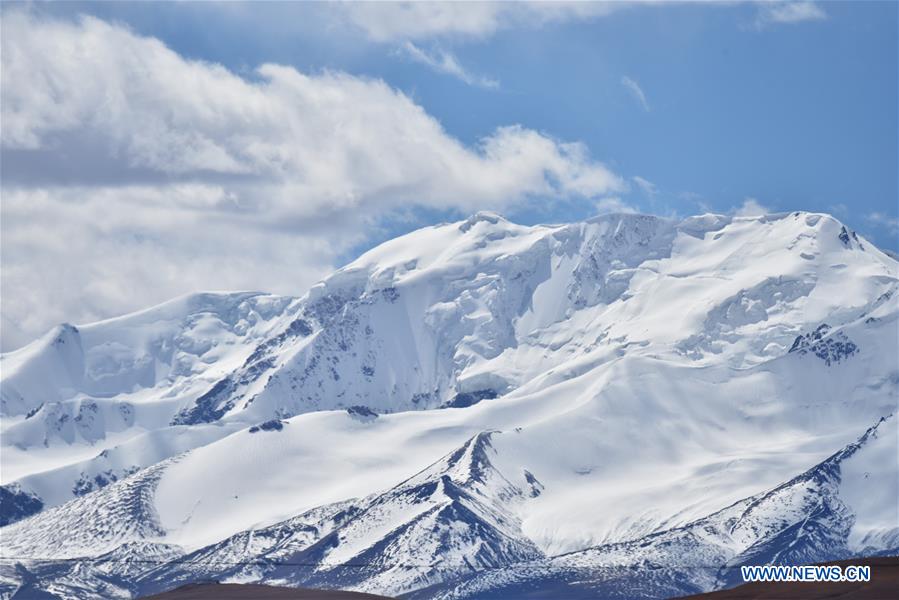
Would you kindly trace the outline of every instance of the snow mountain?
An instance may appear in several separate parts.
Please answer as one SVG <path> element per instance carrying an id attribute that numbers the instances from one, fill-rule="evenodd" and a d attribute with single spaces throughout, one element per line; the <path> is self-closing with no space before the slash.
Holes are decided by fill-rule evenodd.
<path id="1" fill-rule="evenodd" d="M 811 564 L 866 555 L 895 555 L 899 548 L 899 531 L 884 522 L 887 537 L 870 544 L 849 539 L 850 532 L 861 528 L 851 503 L 861 495 L 882 496 L 896 492 L 896 475 L 889 472 L 899 442 L 893 416 L 872 426 L 857 440 L 812 468 L 777 487 L 745 499 L 701 519 L 628 542 L 607 544 L 542 560 L 513 564 L 497 571 L 478 571 L 448 587 L 414 592 L 409 598 L 516 598 L 539 589 L 540 597 L 603 598 L 676 597 L 743 583 L 739 567 L 743 565 L 785 564 Z M 876 472 L 865 471 L 873 464 L 879 466 Z M 881 498 L 887 503 L 897 501 L 893 498 Z"/>
<path id="2" fill-rule="evenodd" d="M 123 317 L 83 326 L 61 325 L 36 342 L 1 357 L 0 597 L 133 598 L 185 582 L 209 579 L 354 589 L 415 598 L 567 597 L 662 598 L 733 585 L 739 564 L 798 563 L 899 552 L 899 461 L 896 412 L 899 387 L 899 263 L 828 215 L 798 212 L 756 217 L 705 215 L 678 220 L 641 215 L 606 215 L 580 223 L 525 227 L 489 213 L 417 231 L 380 245 L 296 298 L 249 292 L 196 294 Z"/>

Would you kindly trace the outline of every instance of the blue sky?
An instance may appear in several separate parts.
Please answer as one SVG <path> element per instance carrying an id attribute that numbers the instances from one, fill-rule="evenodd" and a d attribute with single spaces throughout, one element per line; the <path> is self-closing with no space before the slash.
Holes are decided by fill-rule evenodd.
<path id="1" fill-rule="evenodd" d="M 478 209 L 496 209 L 522 223 L 578 220 L 609 209 L 682 216 L 704 212 L 809 210 L 831 213 L 882 247 L 899 250 L 897 171 L 897 4 L 893 2 L 728 3 L 569 5 L 559 8 L 520 5 L 398 6 L 341 4 L 77 3 L 3 6 L 4 36 L 26 49 L 27 71 L 48 70 L 45 80 L 58 81 L 45 28 L 67 22 L 73 49 L 89 34 L 108 39 L 123 31 L 123 51 L 138 58 L 87 56 L 85 77 L 54 87 L 51 98 L 94 86 L 100 99 L 139 69 L 157 67 L 147 57 L 158 50 L 139 41 L 154 38 L 177 55 L 176 71 L 201 60 L 209 74 L 222 67 L 232 79 L 262 88 L 279 77 L 257 69 L 264 64 L 288 65 L 320 87 L 348 94 L 380 115 L 412 111 L 363 150 L 327 149 L 329 159 L 365 173 L 335 200 L 307 182 L 307 163 L 320 145 L 332 142 L 304 124 L 290 144 L 310 143 L 304 158 L 279 163 L 277 178 L 234 148 L 235 134 L 218 123 L 186 137 L 209 160 L 190 169 L 178 167 L 179 149 L 128 129 L 128 123 L 153 122 L 153 132 L 193 114 L 174 88 L 143 108 L 140 102 L 178 78 L 156 73 L 155 88 L 127 100 L 129 114 L 111 123 L 72 100 L 71 120 L 23 111 L 10 118 L 4 142 L 4 186 L 22 205 L 35 206 L 30 193 L 69 208 L 81 199 L 73 190 L 126 206 L 137 185 L 165 189 L 177 184 L 192 212 L 213 188 L 236 207 L 275 208 L 278 223 L 257 219 L 239 224 L 242 232 L 256 227 L 288 236 L 278 250 L 303 254 L 302 260 L 276 259 L 276 249 L 254 259 L 273 264 L 256 279 L 228 271 L 211 257 L 199 273 L 180 270 L 180 256 L 150 223 L 125 227 L 100 217 L 105 242 L 119 240 L 133 260 L 158 261 L 170 275 L 136 297 L 108 280 L 86 301 L 76 281 L 69 282 L 73 297 L 39 320 L 5 312 L 3 324 L 27 338 L 51 321 L 104 317 L 190 288 L 181 278 L 209 288 L 205 273 L 217 269 L 225 287 L 261 287 L 294 294 L 321 274 L 381 240 L 422 225 L 455 218 Z M 61 226 L 57 211 L 40 216 L 7 201 L 6 222 L 36 227 Z M 415 148 L 397 150 L 390 137 L 417 138 L 448 148 L 420 167 Z M 53 254 L 5 243 L 4 262 L 55 261 Z M 20 90 L 4 76 L 4 103 L 41 104 L 41 88 Z M 459 160 L 459 174 L 477 166 L 476 184 L 447 177 L 430 166 Z M 503 175 L 519 154 L 535 165 L 516 184 Z M 109 279 L 126 265 L 114 263 L 83 272 L 80 279 Z M 5 291 L 37 284 L 3 274 Z M 367 170 L 372 159 L 396 151 L 395 162 Z M 83 15 L 94 15 L 111 30 L 77 24 Z M 265 149 L 267 158 L 294 153 L 290 145 Z M 346 117 L 325 112 L 321 122 L 342 125 Z M 216 208 L 215 220 L 249 214 Z M 95 265 L 103 259 L 86 248 L 82 260 Z M 195 257 L 204 254 L 199 244 L 181 249 Z M 339 180 L 340 173 L 323 172 L 320 182 Z M 516 125 L 520 129 L 502 135 L 497 128 Z M 214 92 L 216 104 L 233 85 Z M 183 124 L 159 137 L 169 141 Z M 106 82 L 111 68 L 126 71 Z M 502 159 L 491 160 L 491 140 Z M 348 144 L 369 132 L 352 132 Z M 202 246 L 216 253 L 215 239 Z M 20 25 L 10 15 L 28 15 Z M 296 108 L 296 120 L 311 114 Z M 242 141 L 256 134 L 240 131 Z M 92 44 L 77 52 L 95 52 Z"/>
<path id="2" fill-rule="evenodd" d="M 218 62 L 240 72 L 266 62 L 290 64 L 305 72 L 333 69 L 380 78 L 411 96 L 455 136 L 470 145 L 499 125 L 517 123 L 561 139 L 585 141 L 594 156 L 627 175 L 642 177 L 659 188 L 653 197 L 635 186 L 627 201 L 647 212 L 691 214 L 704 209 L 726 212 L 751 197 L 773 210 L 807 210 L 833 212 L 886 247 L 897 248 L 896 232 L 864 220 L 869 214 L 897 215 L 897 4 L 890 2 L 829 2 L 822 5 L 826 19 L 756 26 L 759 8 L 751 2 L 732 6 L 699 4 L 634 7 L 605 17 L 538 26 L 511 27 L 481 40 L 452 35 L 415 43 L 428 52 L 450 51 L 470 73 L 499 82 L 496 88 L 471 85 L 406 57 L 399 41 L 372 42 L 352 31 L 325 31 L 302 20 L 321 21 L 319 8 L 266 2 L 246 13 L 211 5 L 74 3 L 52 8 L 69 14 L 88 13 L 125 22 L 137 32 L 157 37 L 184 56 Z M 524 220 L 567 220 L 593 214 L 593 205 L 583 202 L 512 214 Z M 622 82 L 625 77 L 637 83 L 647 99 L 647 111 Z"/>

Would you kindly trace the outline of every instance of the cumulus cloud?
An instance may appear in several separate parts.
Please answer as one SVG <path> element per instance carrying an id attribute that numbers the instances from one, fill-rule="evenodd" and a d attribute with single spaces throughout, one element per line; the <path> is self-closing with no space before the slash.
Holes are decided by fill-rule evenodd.
<path id="1" fill-rule="evenodd" d="M 460 64 L 457 58 L 451 52 L 443 50 L 437 50 L 433 52 L 428 52 L 408 41 L 401 46 L 401 53 L 413 60 L 425 65 L 438 72 L 453 76 L 469 85 L 474 85 L 489 88 L 496 88 L 500 85 L 497 80 L 472 74 Z"/>
<path id="2" fill-rule="evenodd" d="M 624 181 L 576 142 L 563 142 L 518 125 L 501 126 L 473 145 L 462 144 L 412 99 L 381 81 L 337 72 L 303 73 L 289 66 L 263 64 L 245 78 L 219 65 L 185 59 L 156 39 L 139 36 L 125 28 L 88 16 L 75 22 L 41 19 L 28 12 L 5 11 L 2 44 L 2 206 L 4 319 L 32 336 L 59 320 L 82 321 L 119 313 L 177 294 L 203 288 L 261 288 L 299 294 L 333 265 L 334 259 L 362 240 L 371 224 L 388 212 L 414 206 L 466 212 L 482 208 L 507 210 L 532 198 L 596 198 L 626 188 Z"/>
<path id="3" fill-rule="evenodd" d="M 41 22 L 20 14 L 8 16 L 3 42 L 2 141 L 5 150 L 52 150 L 56 155 L 75 154 L 88 143 L 106 152 L 97 160 L 122 170 L 191 177 L 273 182 L 290 186 L 291 209 L 311 210 L 323 206 L 362 204 L 376 197 L 387 203 L 419 202 L 443 205 L 513 202 L 529 194 L 601 194 L 620 185 L 620 179 L 601 164 L 590 159 L 585 147 L 576 143 L 562 143 L 520 126 L 499 127 L 474 147 L 466 147 L 409 98 L 382 81 L 333 72 L 309 75 L 285 66 L 266 64 L 259 67 L 251 80 L 243 78 L 218 65 L 185 60 L 158 41 L 90 17 L 77 23 Z"/>
<path id="4" fill-rule="evenodd" d="M 346 2 L 335 6 L 350 23 L 363 30 L 370 39 L 383 42 L 389 41 L 419 40 L 440 37 L 450 37 L 485 38 L 502 29 L 518 26 L 538 26 L 550 23 L 601 17 L 627 5 L 621 2 L 589 2 L 567 1 L 541 2 L 434 2 L 412 1 L 408 2 Z"/>
<path id="5" fill-rule="evenodd" d="M 598 199 L 595 206 L 598 215 L 607 214 L 614 214 L 621 213 L 632 214 L 639 211 L 633 206 L 623 201 L 620 197 L 614 196 Z"/>
<path id="6" fill-rule="evenodd" d="M 751 197 L 746 197 L 742 205 L 734 210 L 735 216 L 746 217 L 760 216 L 772 212 L 768 207 L 763 205 L 755 198 Z"/>
<path id="7" fill-rule="evenodd" d="M 631 78 L 626 76 L 621 78 L 621 83 L 633 98 L 640 106 L 644 111 L 649 112 L 650 108 L 648 101 L 644 92 L 638 82 Z"/>
<path id="8" fill-rule="evenodd" d="M 769 0 L 761 3 L 756 18 L 756 26 L 762 28 L 772 25 L 781 24 L 793 24 L 802 22 L 823 20 L 827 18 L 827 14 L 818 3 L 808 0 L 785 1 L 779 0 Z"/>

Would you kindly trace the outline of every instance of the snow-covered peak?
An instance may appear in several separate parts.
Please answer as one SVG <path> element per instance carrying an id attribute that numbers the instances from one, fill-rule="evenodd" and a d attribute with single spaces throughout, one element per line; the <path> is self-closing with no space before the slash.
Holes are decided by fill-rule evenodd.
<path id="1" fill-rule="evenodd" d="M 62 353 L 52 345 L 60 332 L 3 357 L 3 412 L 9 416 L 29 414 L 43 405 L 79 396 L 114 397 L 163 386 L 172 410 L 182 409 L 201 394 L 193 384 L 172 395 L 176 379 L 219 386 L 197 414 L 215 418 L 253 406 L 251 419 L 259 420 L 322 408 L 366 405 L 377 411 L 435 407 L 454 402 L 455 394 L 499 395 L 540 380 L 541 375 L 571 360 L 592 363 L 622 351 L 703 363 L 722 361 L 741 368 L 786 354 L 796 337 L 828 321 L 830 327 L 860 315 L 874 299 L 896 286 L 896 262 L 828 215 L 798 212 L 752 217 L 732 217 L 709 214 L 678 220 L 635 214 L 608 214 L 575 224 L 525 227 L 484 211 L 460 222 L 424 228 L 380 245 L 315 286 L 300 301 L 251 293 L 190 295 L 138 313 L 78 328 Z M 321 392 L 294 394 L 299 386 L 308 390 L 312 379 Z M 282 335 L 294 320 L 302 336 Z"/>
<path id="2" fill-rule="evenodd" d="M 378 246 L 316 285 L 300 300 L 253 293 L 191 295 L 127 316 L 75 328 L 63 328 L 18 351 L 3 356 L 3 413 L 8 416 L 25 415 L 44 405 L 84 395 L 109 398 L 164 387 L 173 409 L 199 396 L 194 386 L 173 394 L 175 380 L 218 384 L 232 399 L 214 400 L 228 409 L 207 412 L 216 416 L 251 406 L 250 398 L 260 397 L 253 418 L 263 419 L 332 406 L 366 405 L 381 411 L 442 406 L 459 393 L 501 394 L 528 384 L 541 374 L 571 360 L 592 361 L 621 350 L 703 364 L 722 360 L 740 368 L 786 354 L 796 337 L 826 322 L 832 327 L 856 317 L 897 284 L 897 263 L 829 215 L 799 212 L 753 217 L 732 217 L 709 214 L 678 220 L 635 214 L 608 214 L 575 224 L 519 226 L 494 213 L 480 212 L 460 222 L 424 228 Z M 315 378 L 324 393 L 299 397 L 285 406 L 284 397 Z M 247 373 L 228 384 L 222 382 L 243 368 Z M 301 335 L 283 335 L 292 322 Z"/>
<path id="3" fill-rule="evenodd" d="M 44 402 L 67 399 L 80 393 L 105 397 L 171 382 L 177 378 L 196 375 L 207 365 L 222 361 L 238 345 L 241 338 L 262 336 L 267 330 L 268 322 L 281 316 L 292 299 L 258 293 L 236 293 L 201 293 L 184 296 L 142 311 L 78 327 L 68 324 L 60 325 L 41 338 L 22 348 L 2 355 L 4 392 L 3 397 L 3 415 L 13 416 L 32 410 Z"/>
<path id="4" fill-rule="evenodd" d="M 499 214 L 491 211 L 479 211 L 466 219 L 460 226 L 460 230 L 467 232 L 480 223 L 486 223 L 494 225 L 502 224 L 502 226 L 507 226 L 511 224 L 506 218 Z"/>
<path id="5" fill-rule="evenodd" d="M 325 280 L 324 285 L 332 287 L 362 285 L 370 278 L 371 284 L 382 285 L 420 278 L 426 273 L 458 273 L 467 271 L 478 264 L 506 253 L 513 253 L 527 247 L 528 243 L 540 238 L 551 227 L 545 226 L 528 227 L 515 224 L 494 213 L 481 212 L 474 215 L 463 221 L 423 228 L 388 241 L 370 250 Z"/>
<path id="6" fill-rule="evenodd" d="M 602 382 L 620 361 L 654 361 L 686 367 L 742 369 L 778 364 L 791 357 L 813 357 L 829 366 L 860 364 L 860 353 L 881 344 L 866 331 L 894 319 L 897 263 L 829 215 L 797 212 L 753 217 L 702 215 L 681 220 L 635 214 L 608 214 L 575 224 L 520 226 L 492 213 L 479 213 L 463 221 L 421 229 L 377 246 L 296 299 L 256 293 L 203 293 L 184 297 L 129 315 L 79 327 L 64 326 L 23 349 L 2 356 L 4 484 L 43 470 L 66 482 L 55 487 L 84 491 L 83 474 L 106 482 L 185 449 L 261 423 L 311 412 L 356 407 L 371 414 L 440 409 L 454 410 L 514 395 L 535 394 L 586 376 Z M 176 428 L 215 423 L 225 426 L 207 430 L 195 426 L 187 437 Z M 85 448 L 79 452 L 55 453 L 59 447 Z M 92 458 L 106 448 L 111 453 L 102 459 Z"/>
<path id="7" fill-rule="evenodd" d="M 839 460 L 844 486 L 829 475 L 813 480 L 798 474 L 834 471 L 827 459 L 896 408 L 899 391 L 896 327 L 899 320 L 899 264 L 829 215 L 795 212 L 753 217 L 702 215 L 681 220 L 631 214 L 606 214 L 577 224 L 520 226 L 491 213 L 410 233 L 376 247 L 295 299 L 252 293 L 194 295 L 103 323 L 60 327 L 24 349 L 2 356 L 2 515 L 13 548 L 59 558 L 148 555 L 167 561 L 190 552 L 183 566 L 137 571 L 116 583 L 125 595 L 136 580 L 155 583 L 221 575 L 221 561 L 242 562 L 223 576 L 428 595 L 486 567 L 532 564 L 574 575 L 606 559 L 629 569 L 636 561 L 689 552 L 689 560 L 721 563 L 802 541 L 783 556 L 812 556 L 815 551 L 887 552 L 896 542 L 894 494 L 870 492 L 871 476 L 896 487 L 895 418 L 883 421 L 861 446 Z M 28 580 L 92 591 L 110 582 L 110 572 L 76 562 L 28 566 Z M 691 578 L 689 590 L 664 580 L 656 590 L 687 592 L 714 585 L 716 574 Z M 26 576 L 0 571 L 0 585 Z M 576 560 L 545 558 L 574 551 Z M 281 562 L 316 565 L 300 571 Z M 818 499 L 830 512 L 814 513 Z"/>

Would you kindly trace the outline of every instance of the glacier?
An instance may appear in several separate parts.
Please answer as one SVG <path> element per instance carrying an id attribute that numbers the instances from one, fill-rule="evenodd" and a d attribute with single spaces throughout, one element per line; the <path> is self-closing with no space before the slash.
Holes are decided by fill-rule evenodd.
<path id="1" fill-rule="evenodd" d="M 899 262 L 829 215 L 801 212 L 745 217 L 706 214 L 681 220 L 634 214 L 603 215 L 580 223 L 522 226 L 485 211 L 462 221 L 425 228 L 387 241 L 294 298 L 256 292 L 209 292 L 182 297 L 134 314 L 87 325 L 63 324 L 27 346 L 0 357 L 0 597 L 135 598 L 186 582 L 210 580 L 353 589 L 418 599 L 541 597 L 665 598 L 735 585 L 740 564 L 793 564 L 899 553 Z"/>

